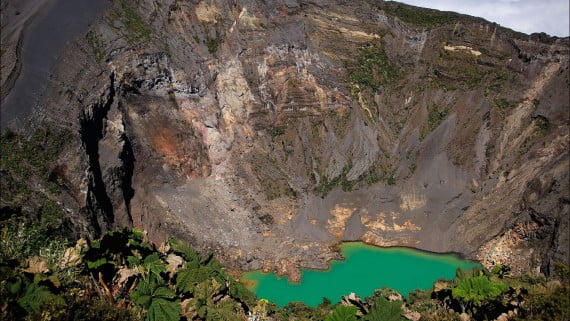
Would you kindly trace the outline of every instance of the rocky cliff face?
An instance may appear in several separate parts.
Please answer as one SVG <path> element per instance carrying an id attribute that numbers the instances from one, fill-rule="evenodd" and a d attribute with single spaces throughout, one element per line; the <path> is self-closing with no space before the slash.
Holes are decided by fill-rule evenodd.
<path id="1" fill-rule="evenodd" d="M 238 269 L 266 268 L 294 276 L 299 266 L 321 268 L 337 254 L 334 245 L 343 240 L 361 240 L 383 246 L 410 246 L 433 251 L 456 251 L 486 264 L 505 263 L 518 272 L 539 271 L 548 273 L 554 261 L 568 261 L 569 195 L 569 39 L 520 34 L 477 18 L 376 1 L 204 1 L 147 0 L 137 2 L 117 1 L 101 21 L 62 56 L 43 106 L 35 111 L 39 118 L 75 132 L 59 159 L 66 186 L 70 211 L 83 234 L 92 235 L 114 226 L 131 225 L 147 229 L 154 240 L 161 241 L 169 234 L 192 241 L 198 247 L 216 252 L 228 266 Z"/>

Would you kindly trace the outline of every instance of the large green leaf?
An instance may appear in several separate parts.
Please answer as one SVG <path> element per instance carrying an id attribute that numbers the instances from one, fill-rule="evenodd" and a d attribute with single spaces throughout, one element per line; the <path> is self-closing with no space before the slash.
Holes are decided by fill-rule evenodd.
<path id="1" fill-rule="evenodd" d="M 47 287 L 43 286 L 39 286 L 33 283 L 29 283 L 23 295 L 18 299 L 18 304 L 28 312 L 31 313 L 35 312 L 39 312 L 42 306 L 49 304 L 64 304 L 64 299 L 51 293 Z"/>
<path id="2" fill-rule="evenodd" d="M 151 300 L 152 300 L 152 296 L 148 294 L 144 294 L 135 292 L 131 297 L 132 301 L 139 305 L 146 307 L 150 306 Z"/>
<path id="3" fill-rule="evenodd" d="M 159 279 L 161 278 L 160 274 L 166 270 L 166 266 L 160 258 L 158 253 L 153 253 L 145 258 L 141 266 L 141 271 L 143 274 L 143 276 L 153 275 Z"/>
<path id="4" fill-rule="evenodd" d="M 184 243 L 172 238 L 171 237 L 168 241 L 168 242 L 174 252 L 175 253 L 181 256 L 188 262 L 196 261 L 200 263 L 201 259 L 199 253 L 192 248 L 191 246 L 186 243 Z"/>
<path id="5" fill-rule="evenodd" d="M 233 281 L 230 285 L 229 288 L 229 292 L 232 297 L 246 304 L 251 306 L 255 305 L 256 297 L 254 293 L 249 290 L 242 284 L 238 282 Z"/>
<path id="6" fill-rule="evenodd" d="M 162 286 L 155 277 L 150 277 L 145 279 L 141 279 L 140 283 L 137 286 L 135 290 L 131 295 L 131 299 L 137 304 L 142 306 L 146 308 L 149 308 L 153 297 L 156 291 Z"/>
<path id="7" fill-rule="evenodd" d="M 176 298 L 176 293 L 170 289 L 163 283 L 162 279 L 158 279 L 154 276 L 141 280 L 135 291 L 130 295 L 133 302 L 146 308 L 147 310 L 146 321 L 177 321 L 180 319 L 181 309 L 179 302 Z"/>
<path id="8" fill-rule="evenodd" d="M 160 287 L 159 287 L 154 291 L 153 296 L 155 298 L 173 299 L 174 298 L 176 297 L 176 293 L 170 289 L 164 286 Z"/>
<path id="9" fill-rule="evenodd" d="M 194 295 L 195 298 L 202 302 L 210 303 L 213 297 L 220 293 L 224 286 L 222 285 L 214 279 L 207 279 L 200 283 L 195 286 Z"/>
<path id="10" fill-rule="evenodd" d="M 355 321 L 357 320 L 356 316 L 357 308 L 353 306 L 348 306 L 338 305 L 332 314 L 326 316 L 325 321 Z"/>
<path id="11" fill-rule="evenodd" d="M 476 306 L 480 306 L 483 301 L 493 299 L 498 296 L 506 290 L 506 284 L 493 282 L 485 276 L 476 276 L 474 277 L 467 277 L 459 280 L 456 287 L 452 289 L 452 296 L 465 302 L 473 304 Z"/>
<path id="12" fill-rule="evenodd" d="M 132 268 L 136 266 L 141 264 L 141 260 L 137 257 L 134 255 L 130 255 L 132 256 L 127 256 L 127 261 L 129 269 L 130 268 Z"/>
<path id="13" fill-rule="evenodd" d="M 401 306 L 403 303 L 402 301 L 398 301 L 390 302 L 383 298 L 377 298 L 374 304 L 367 315 L 364 318 L 364 320 L 369 321 L 396 321 L 405 320 L 401 315 L 402 313 Z"/>
<path id="14" fill-rule="evenodd" d="M 88 268 L 93 270 L 96 269 L 105 264 L 110 263 L 106 258 L 100 258 L 94 261 L 87 261 L 87 264 Z"/>
<path id="15" fill-rule="evenodd" d="M 236 310 L 236 303 L 231 300 L 227 300 L 215 305 L 208 305 L 207 310 L 206 321 L 230 321 L 239 320 L 240 318 Z"/>
<path id="16" fill-rule="evenodd" d="M 178 301 L 171 301 L 161 298 L 153 298 L 152 302 L 148 310 L 146 320 L 151 321 L 177 321 L 180 319 L 181 309 L 180 305 Z"/>
<path id="17" fill-rule="evenodd" d="M 152 277 L 147 279 L 142 279 L 135 289 L 131 295 L 131 300 L 137 304 L 142 306 L 148 308 L 151 302 L 152 295 L 156 288 L 157 284 Z"/>
<path id="18" fill-rule="evenodd" d="M 190 292 L 194 292 L 195 285 L 208 279 L 208 271 L 203 267 L 199 267 L 194 269 L 189 268 L 182 270 L 177 273 L 176 282 L 176 286 L 178 290 L 183 293 Z"/>

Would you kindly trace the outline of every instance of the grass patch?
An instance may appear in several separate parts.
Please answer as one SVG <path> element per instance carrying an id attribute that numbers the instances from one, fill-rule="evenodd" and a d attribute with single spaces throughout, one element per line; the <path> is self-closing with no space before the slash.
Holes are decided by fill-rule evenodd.
<path id="1" fill-rule="evenodd" d="M 360 49 L 359 55 L 355 62 L 349 62 L 344 65 L 348 75 L 352 93 L 356 98 L 359 94 L 362 100 L 361 107 L 365 110 L 370 121 L 375 122 L 378 112 L 374 98 L 375 93 L 382 87 L 387 88 L 394 87 L 397 82 L 401 79 L 402 73 L 399 67 L 391 63 L 387 55 L 378 42 L 377 42 Z"/>
<path id="2" fill-rule="evenodd" d="M 138 15 L 134 9 L 129 6 L 125 0 L 119 0 L 117 3 L 118 7 L 115 13 L 115 17 L 119 19 L 123 25 L 125 29 L 126 34 L 125 35 L 129 44 L 132 45 L 138 45 L 149 41 L 151 37 L 152 31 L 151 27 Z"/>
<path id="3" fill-rule="evenodd" d="M 510 109 L 514 106 L 513 102 L 511 102 L 503 98 L 501 98 L 495 100 L 495 104 L 494 106 L 499 110 L 504 111 Z"/>
<path id="4" fill-rule="evenodd" d="M 468 53 L 458 51 L 456 52 L 447 51 L 442 47 L 440 51 L 440 55 L 436 60 L 434 66 L 434 73 L 436 77 L 433 81 L 440 87 L 447 91 L 459 89 L 476 89 L 481 87 L 484 79 L 488 79 L 487 74 L 489 71 L 484 67 L 478 64 L 478 58 Z M 486 88 L 487 92 L 493 86 L 497 89 L 506 81 L 501 79 L 506 75 L 497 72 L 491 80 L 491 85 Z"/>
<path id="5" fill-rule="evenodd" d="M 101 62 L 105 59 L 106 55 L 105 45 L 102 39 L 95 32 L 91 31 L 87 34 L 87 41 L 90 47 L 91 51 L 91 53 L 94 57 L 97 62 Z"/>
<path id="6" fill-rule="evenodd" d="M 272 127 L 267 130 L 267 131 L 269 134 L 273 139 L 277 137 L 281 136 L 285 134 L 288 128 L 288 126 L 287 124 L 283 124 L 283 125 Z"/>
<path id="7" fill-rule="evenodd" d="M 533 124 L 534 128 L 531 134 L 527 136 L 519 148 L 519 152 L 521 155 L 527 153 L 535 143 L 537 139 L 544 136 L 548 133 L 550 126 L 549 120 L 542 116 L 538 116 L 533 119 Z"/>
<path id="8" fill-rule="evenodd" d="M 29 204 L 30 198 L 37 198 L 32 185 L 33 179 L 38 179 L 49 192 L 55 195 L 60 194 L 63 183 L 60 178 L 52 174 L 53 164 L 63 147 L 68 136 L 68 132 L 63 131 L 56 133 L 46 128 L 40 128 L 28 140 L 20 135 L 11 132 L 7 132 L 0 136 L 0 165 L 1 181 L 3 185 L 3 192 L 0 198 L 2 205 L 7 205 L 13 207 L 21 207 Z"/>
<path id="9" fill-rule="evenodd" d="M 467 75 L 466 83 L 469 89 L 473 89 L 478 88 L 481 83 L 483 79 L 484 75 L 481 71 L 476 64 L 473 64 L 466 69 L 466 77 Z"/>
<path id="10" fill-rule="evenodd" d="M 385 182 L 388 185 L 395 185 L 396 182 L 395 178 L 394 173 L 391 173 L 387 175 Z"/>
<path id="11" fill-rule="evenodd" d="M 375 171 L 371 171 L 365 177 L 365 182 L 369 185 L 371 185 L 377 183 L 381 181 L 381 178 L 379 174 Z"/>
<path id="12" fill-rule="evenodd" d="M 335 177 L 330 181 L 327 176 L 323 176 L 323 178 L 318 186 L 317 185 L 316 191 L 324 196 L 324 195 L 328 194 L 331 190 L 340 185 L 343 191 L 347 192 L 352 191 L 353 183 L 349 181 L 346 176 L 352 167 L 351 162 L 343 167 L 341 174 Z"/>
<path id="13" fill-rule="evenodd" d="M 420 27 L 430 29 L 441 25 L 455 23 L 458 19 L 458 15 L 454 13 L 414 7 L 412 7 L 396 4 L 385 3 L 381 8 L 388 14 L 398 17 L 401 21 Z"/>
<path id="14" fill-rule="evenodd" d="M 338 137 L 342 137 L 346 134 L 349 123 L 350 123 L 351 115 L 350 111 L 348 110 L 341 111 L 337 110 L 332 110 L 328 112 L 328 114 L 333 121 L 334 123 L 334 131 L 335 133 Z"/>
<path id="15" fill-rule="evenodd" d="M 393 84 L 400 79 L 401 75 L 399 68 L 390 62 L 384 50 L 381 48 L 379 43 L 375 43 L 360 49 L 360 53 L 355 64 L 347 64 L 345 67 L 349 74 L 349 79 L 353 88 L 353 92 L 358 93 L 368 88 L 375 92 L 379 87 Z"/>
<path id="16" fill-rule="evenodd" d="M 387 185 L 396 185 L 395 170 L 391 165 L 385 163 L 383 164 L 381 163 L 376 166 L 371 167 L 369 171 L 362 176 L 363 181 L 368 185 L 376 184 L 377 183 L 382 182 Z"/>
<path id="17" fill-rule="evenodd" d="M 219 37 L 215 37 L 217 38 L 207 38 L 205 41 L 205 43 L 207 47 L 210 54 L 215 55 L 218 49 L 220 44 L 220 40 Z"/>
<path id="18" fill-rule="evenodd" d="M 450 109 L 448 107 L 442 108 L 435 104 L 432 104 L 431 108 L 429 108 L 428 112 L 428 116 L 427 123 L 420 135 L 420 140 L 422 140 L 430 133 L 438 127 L 448 115 L 450 113 Z"/>

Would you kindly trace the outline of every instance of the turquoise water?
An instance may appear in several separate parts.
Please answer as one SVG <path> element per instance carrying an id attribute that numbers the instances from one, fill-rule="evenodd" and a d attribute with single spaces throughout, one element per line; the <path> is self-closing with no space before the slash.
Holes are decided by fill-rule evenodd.
<path id="1" fill-rule="evenodd" d="M 326 297 L 334 303 L 338 302 L 341 296 L 353 292 L 363 297 L 372 295 L 374 290 L 384 287 L 388 287 L 397 290 L 404 295 L 415 289 L 430 289 L 436 280 L 443 278 L 453 278 L 458 268 L 468 269 L 479 265 L 478 263 L 461 259 L 454 255 L 429 253 L 408 248 L 381 248 L 364 244 L 359 242 L 341 244 L 341 252 L 345 260 L 331 262 L 329 270 L 325 271 L 311 270 L 301 270 L 301 282 L 296 284 L 292 283 L 285 277 L 279 277 L 272 273 L 264 273 L 259 271 L 247 272 L 242 276 L 242 280 L 250 290 L 254 291 L 260 299 L 267 299 L 281 306 L 293 301 L 301 301 L 310 306 L 316 306 L 322 302 L 322 298 Z"/>

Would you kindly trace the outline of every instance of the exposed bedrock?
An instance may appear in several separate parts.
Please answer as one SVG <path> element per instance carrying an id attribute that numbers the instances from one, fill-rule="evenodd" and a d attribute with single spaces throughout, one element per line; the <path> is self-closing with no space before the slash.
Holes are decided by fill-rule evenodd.
<path id="1" fill-rule="evenodd" d="M 338 255 L 334 245 L 343 240 L 360 240 L 383 246 L 409 246 L 437 252 L 458 252 L 487 264 L 506 263 L 516 272 L 540 271 L 548 274 L 555 261 L 568 261 L 569 159 L 568 39 L 519 34 L 478 18 L 449 14 L 428 25 L 399 19 L 393 4 L 369 1 L 147 1 L 134 4 L 116 3 L 103 22 L 92 27 L 89 35 L 69 49 L 56 71 L 56 78 L 43 112 L 48 120 L 67 119 L 62 125 L 76 129 L 81 155 L 67 156 L 67 179 L 80 198 L 94 232 L 128 224 L 147 229 L 152 240 L 161 241 L 170 234 L 190 241 L 200 248 L 213 251 L 232 269 L 262 268 L 295 276 L 299 266 L 321 268 Z M 131 30 L 121 19 L 120 10 L 131 10 L 139 17 L 143 30 Z M 418 10 L 420 16 L 434 13 Z"/>

